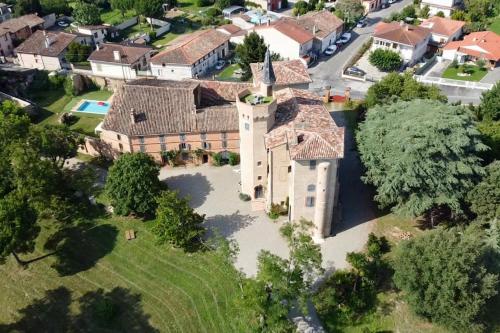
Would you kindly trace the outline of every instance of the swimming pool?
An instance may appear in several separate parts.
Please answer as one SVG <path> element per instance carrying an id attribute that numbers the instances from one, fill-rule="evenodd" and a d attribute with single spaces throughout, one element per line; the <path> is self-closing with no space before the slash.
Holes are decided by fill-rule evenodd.
<path id="1" fill-rule="evenodd" d="M 252 10 L 245 13 L 243 13 L 249 17 L 250 17 L 250 22 L 256 24 L 260 25 L 261 24 L 265 24 L 269 21 L 273 22 L 277 20 L 279 18 L 274 15 L 270 14 L 265 14 L 262 12 L 258 10 Z"/>
<path id="2" fill-rule="evenodd" d="M 80 104 L 76 111 L 76 112 L 89 113 L 95 114 L 106 115 L 110 107 L 110 103 L 108 102 L 90 100 L 86 100 Z"/>

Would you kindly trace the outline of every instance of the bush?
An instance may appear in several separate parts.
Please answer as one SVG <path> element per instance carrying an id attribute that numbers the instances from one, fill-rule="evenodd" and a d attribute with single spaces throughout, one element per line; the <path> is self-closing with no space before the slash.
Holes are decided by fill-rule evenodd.
<path id="1" fill-rule="evenodd" d="M 280 215 L 285 216 L 288 214 L 288 208 L 283 206 L 279 204 L 271 204 L 271 208 L 268 214 L 268 216 L 272 219 L 277 219 Z"/>
<path id="2" fill-rule="evenodd" d="M 398 70 L 402 64 L 402 60 L 400 55 L 394 51 L 382 49 L 377 49 L 370 54 L 369 58 L 369 62 L 380 70 L 386 72 Z"/>
<path id="3" fill-rule="evenodd" d="M 240 200 L 244 201 L 246 202 L 251 200 L 251 199 L 250 195 L 242 193 L 240 193 L 239 196 Z"/>
<path id="4" fill-rule="evenodd" d="M 229 155 L 229 164 L 232 166 L 238 165 L 240 161 L 240 157 L 238 153 L 230 152 Z"/>
<path id="5" fill-rule="evenodd" d="M 180 154 L 180 151 L 178 150 L 171 150 L 169 151 L 165 151 L 161 153 L 163 160 L 167 162 L 170 166 L 175 166 L 178 158 Z"/>
<path id="6" fill-rule="evenodd" d="M 196 0 L 196 6 L 199 7 L 203 7 L 210 6 L 212 3 L 212 1 L 208 0 Z"/>
<path id="7" fill-rule="evenodd" d="M 220 9 L 215 7 L 212 7 L 205 11 L 205 15 L 212 18 L 216 17 L 222 14 L 222 13 Z"/>
<path id="8" fill-rule="evenodd" d="M 301 0 L 297 2 L 296 2 L 293 9 L 293 14 L 294 16 L 307 14 L 306 13 L 309 11 L 309 4 L 305 1 Z"/>
<path id="9" fill-rule="evenodd" d="M 214 153 L 212 156 L 212 164 L 215 166 L 221 166 L 223 163 L 223 159 L 221 153 Z"/>
<path id="10" fill-rule="evenodd" d="M 438 11 L 435 16 L 443 18 L 445 17 L 444 12 L 440 11 Z"/>
<path id="11" fill-rule="evenodd" d="M 450 65 L 451 67 L 456 69 L 456 68 L 460 67 L 459 66 L 458 62 L 455 58 L 451 63 Z"/>
<path id="12" fill-rule="evenodd" d="M 76 96 L 77 94 L 77 92 L 74 86 L 73 79 L 70 75 L 65 78 L 64 85 L 65 94 L 69 96 Z"/>
<path id="13" fill-rule="evenodd" d="M 50 83 L 51 87 L 55 88 L 56 89 L 62 87 L 63 87 L 66 77 L 62 75 L 59 75 L 55 74 L 57 75 L 52 75 L 48 76 L 48 80 Z"/>

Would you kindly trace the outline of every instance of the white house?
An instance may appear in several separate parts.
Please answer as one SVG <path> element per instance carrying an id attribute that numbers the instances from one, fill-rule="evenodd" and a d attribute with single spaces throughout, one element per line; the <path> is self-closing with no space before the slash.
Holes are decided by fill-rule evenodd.
<path id="1" fill-rule="evenodd" d="M 449 60 L 456 60 L 461 63 L 468 61 L 476 61 L 480 59 L 487 61 L 490 68 L 494 68 L 500 66 L 500 36 L 494 32 L 490 31 L 478 31 L 465 36 L 463 40 L 455 41 L 448 43 L 443 49 L 443 58 Z"/>
<path id="2" fill-rule="evenodd" d="M 139 71 L 147 71 L 149 68 L 149 63 L 152 49 L 151 47 L 135 45 L 125 45 L 110 43 L 105 43 L 101 44 L 97 44 L 96 50 L 92 52 L 88 59 L 90 63 L 93 75 L 109 78 L 129 80 L 136 79 Z"/>
<path id="3" fill-rule="evenodd" d="M 65 54 L 70 43 L 78 38 L 76 35 L 63 32 L 50 32 L 38 30 L 34 33 L 20 45 L 15 50 L 17 57 L 20 66 L 26 68 L 33 68 L 50 71 L 70 68 L 69 64 L 65 58 Z"/>
<path id="4" fill-rule="evenodd" d="M 257 26 L 253 29 L 257 34 L 264 38 L 265 43 L 268 45 L 271 52 L 279 54 L 282 58 L 291 60 L 294 59 L 300 59 L 311 54 L 313 47 L 314 34 L 306 30 L 298 24 L 293 19 L 281 18 L 280 20 L 266 25 Z"/>
<path id="5" fill-rule="evenodd" d="M 425 20 L 420 24 L 421 27 L 429 29 L 431 32 L 431 44 L 437 46 L 441 47 L 445 45 L 450 41 L 454 41 L 459 39 L 463 33 L 463 27 L 466 23 L 464 22 L 447 18 L 443 18 L 438 16 L 434 16 Z"/>
<path id="6" fill-rule="evenodd" d="M 211 70 L 215 65 L 218 60 L 226 58 L 229 53 L 229 42 L 230 36 L 214 29 L 208 29 L 185 35 L 178 38 L 163 51 L 151 58 L 151 69 L 152 75 L 160 79 L 180 80 L 188 78 L 194 78 L 202 76 Z"/>
<path id="7" fill-rule="evenodd" d="M 429 14 L 432 16 L 437 14 L 439 12 L 443 12 L 443 13 L 446 17 L 450 16 L 452 11 L 461 5 L 462 1 L 463 0 L 422 0 L 420 5 L 422 9 L 426 6 L 428 6 L 430 10 Z"/>
<path id="8" fill-rule="evenodd" d="M 331 12 L 327 10 L 323 10 L 321 11 L 312 11 L 298 17 L 296 21 L 303 29 L 312 34 L 314 38 L 313 45 L 313 50 L 321 53 L 325 51 L 327 47 L 335 43 L 335 42 L 341 34 L 343 29 L 343 21 Z"/>
<path id="9" fill-rule="evenodd" d="M 4 21 L 9 20 L 12 16 L 12 14 L 10 8 L 7 4 L 3 3 L 0 3 L 0 23 Z"/>
<path id="10" fill-rule="evenodd" d="M 108 35 L 108 30 L 112 27 L 103 25 L 83 25 L 77 27 L 77 33 L 81 35 L 86 36 L 86 44 L 94 48 L 98 45 L 103 43 L 106 39 Z"/>
<path id="11" fill-rule="evenodd" d="M 392 50 L 400 54 L 405 64 L 412 65 L 416 63 L 425 53 L 431 37 L 431 31 L 428 29 L 403 23 L 393 22 L 389 23 L 379 22 L 375 28 L 373 36 L 373 42 L 370 50 L 375 50 L 380 48 Z"/>
<path id="12" fill-rule="evenodd" d="M 234 24 L 224 24 L 226 25 L 219 26 L 216 30 L 230 36 L 230 42 L 236 44 L 242 44 L 247 33 L 247 30 L 242 29 L 238 26 Z"/>

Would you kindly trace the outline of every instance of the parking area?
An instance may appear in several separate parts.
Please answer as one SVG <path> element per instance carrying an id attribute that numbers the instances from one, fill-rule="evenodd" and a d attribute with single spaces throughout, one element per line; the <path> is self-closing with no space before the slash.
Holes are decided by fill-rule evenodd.
<path id="1" fill-rule="evenodd" d="M 358 61 L 354 66 L 358 68 L 365 72 L 367 77 L 371 78 L 376 81 L 380 80 L 387 74 L 386 72 L 382 72 L 372 65 L 369 61 L 370 50 L 368 50 Z"/>

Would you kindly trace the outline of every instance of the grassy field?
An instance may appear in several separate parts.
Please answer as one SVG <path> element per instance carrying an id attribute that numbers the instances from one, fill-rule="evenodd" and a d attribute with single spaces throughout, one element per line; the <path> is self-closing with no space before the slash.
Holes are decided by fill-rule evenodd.
<path id="1" fill-rule="evenodd" d="M 72 97 L 65 95 L 63 89 L 58 90 L 52 90 L 33 96 L 33 100 L 39 104 L 44 110 L 40 124 L 57 124 L 59 116 L 62 112 L 70 112 L 73 107 L 80 101 L 83 99 L 98 100 L 106 100 L 113 94 L 106 90 L 101 90 L 91 91 L 75 97 Z M 94 130 L 97 125 L 103 120 L 103 117 L 99 115 L 85 114 L 75 114 L 76 120 L 69 128 L 86 135 L 95 135 Z"/>
<path id="2" fill-rule="evenodd" d="M 133 10 L 129 10 L 125 12 L 123 17 L 119 10 L 106 10 L 108 11 L 103 11 L 100 13 L 101 21 L 108 24 L 112 25 L 116 25 L 121 23 L 135 16 L 137 16 L 136 12 Z"/>
<path id="3" fill-rule="evenodd" d="M 155 245 L 154 238 L 150 231 L 150 223 L 129 218 L 102 217 L 94 223 L 85 223 L 59 230 L 52 224 L 45 222 L 33 254 L 21 258 L 26 259 L 47 255 L 44 259 L 30 263 L 26 269 L 22 268 L 10 257 L 5 264 L 0 266 L 0 284 L 2 291 L 0 302 L 0 331 L 51 332 L 61 332 L 72 331 L 89 332 L 103 331 L 99 325 L 103 325 L 112 332 L 234 332 L 227 319 L 231 310 L 230 301 L 238 288 L 236 271 L 215 254 L 210 252 L 189 254 L 163 246 Z M 98 311 L 107 298 L 118 305 L 118 311 L 103 323 Z M 136 231 L 137 239 L 130 241 L 125 240 L 124 233 L 128 228 Z"/>
<path id="4" fill-rule="evenodd" d="M 151 44 L 157 48 L 162 48 L 169 44 L 172 41 L 181 35 L 193 32 L 201 28 L 201 24 L 194 22 L 190 19 L 186 17 L 178 17 L 171 20 L 172 25 L 170 31 L 157 39 Z"/>
<path id="5" fill-rule="evenodd" d="M 485 69 L 481 69 L 477 66 L 473 65 L 469 66 L 473 71 L 470 76 L 458 76 L 458 74 L 463 72 L 463 67 L 462 65 L 457 68 L 450 66 L 443 72 L 442 77 L 445 78 L 458 80 L 473 81 L 479 81 L 486 75 L 488 71 Z"/>
<path id="6" fill-rule="evenodd" d="M 500 35 L 500 16 L 496 18 L 495 19 L 492 23 L 489 28 L 489 30 L 494 32 Z"/>
<path id="7" fill-rule="evenodd" d="M 234 75 L 235 71 L 240 70 L 241 70 L 241 68 L 239 64 L 232 64 L 228 66 L 222 71 L 218 74 L 217 79 L 222 80 L 239 80 L 239 77 L 235 77 Z"/>

